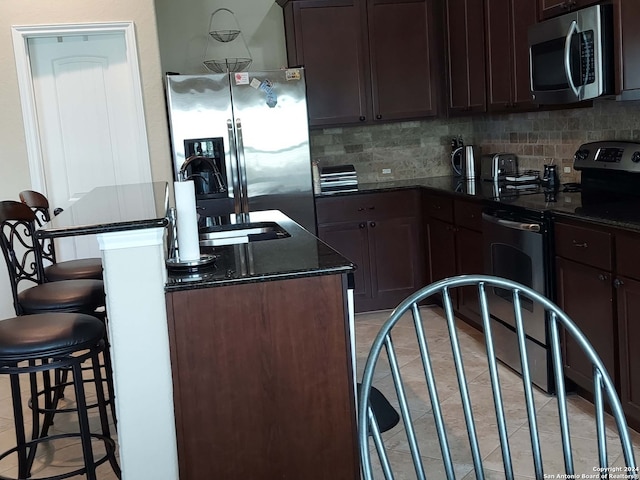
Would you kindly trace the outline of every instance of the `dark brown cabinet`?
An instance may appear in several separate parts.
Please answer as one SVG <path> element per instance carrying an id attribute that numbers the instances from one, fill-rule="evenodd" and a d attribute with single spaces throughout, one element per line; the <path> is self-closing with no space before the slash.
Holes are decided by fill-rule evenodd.
<path id="1" fill-rule="evenodd" d="M 598 3 L 599 3 L 599 0 L 538 0 L 539 16 L 540 20 L 546 19 L 566 13 L 570 11 L 574 10 Z"/>
<path id="2" fill-rule="evenodd" d="M 640 30 L 637 25 L 637 21 L 640 16 L 640 3 L 636 0 L 614 0 L 614 25 L 617 67 L 617 89 L 623 100 L 635 100 L 640 99 L 640 57 L 637 53 L 640 49 Z"/>
<path id="3" fill-rule="evenodd" d="M 423 228 L 420 213 L 420 193 L 418 189 L 398 191 L 360 194 L 317 198 L 316 203 L 318 222 L 318 236 L 357 266 L 355 274 L 355 309 L 359 312 L 395 307 L 406 297 L 427 283 L 427 276 L 425 262 Z"/>
<path id="4" fill-rule="evenodd" d="M 465 274 L 479 274 L 484 272 L 482 236 L 482 204 L 479 202 L 459 199 L 433 193 L 427 193 L 424 198 L 424 210 L 428 216 L 427 224 L 431 281 L 436 281 L 451 276 Z M 453 300 L 456 311 L 466 320 L 479 327 L 481 321 L 477 295 L 472 287 L 456 290 Z"/>
<path id="5" fill-rule="evenodd" d="M 352 368 L 350 335 L 346 311 L 346 278 L 341 275 L 325 275 L 304 278 L 177 291 L 166 294 L 176 417 L 176 427 L 180 480 L 198 480 L 208 478 L 236 480 L 245 479 L 305 478 L 311 480 L 360 478 L 357 447 L 354 381 Z"/>
<path id="6" fill-rule="evenodd" d="M 616 342 L 615 335 L 615 324 L 613 316 L 612 304 L 613 300 L 612 273 L 559 257 L 556 260 L 557 284 L 558 282 L 557 303 L 570 317 L 583 332 L 601 358 L 607 370 L 615 382 L 616 362 L 614 348 Z M 593 382 L 593 371 L 582 350 L 574 340 L 566 337 L 563 341 L 565 368 L 566 376 L 585 389 L 590 389 Z"/>
<path id="7" fill-rule="evenodd" d="M 436 31 L 439 26 L 434 20 L 435 2 L 424 0 L 278 0 L 284 11 L 288 61 L 291 66 L 305 66 L 307 84 L 309 116 L 311 127 L 345 124 L 366 123 L 433 116 L 437 114 L 438 56 L 441 49 L 437 48 L 439 35 Z"/>
<path id="8" fill-rule="evenodd" d="M 587 225 L 556 223 L 555 228 L 557 303 L 563 309 L 582 331 L 598 353 L 615 383 L 616 377 L 615 338 L 616 326 L 613 309 L 612 260 L 612 237 L 610 233 Z M 565 336 L 563 343 L 566 376 L 583 388 L 591 391 L 592 379 L 591 367 L 575 340 Z"/>
<path id="9" fill-rule="evenodd" d="M 484 2 L 476 0 L 445 0 L 445 10 L 444 14 L 447 67 L 448 101 L 447 108 L 449 115 L 456 115 L 486 111 L 485 52 L 484 11 Z"/>
<path id="10" fill-rule="evenodd" d="M 632 259 L 637 258 L 637 253 L 640 242 L 640 234 L 627 232 L 617 232 L 615 236 L 616 274 L 613 283 L 616 290 L 617 306 L 618 334 L 620 377 L 620 395 L 623 407 L 634 428 L 640 428 L 640 351 L 637 347 L 640 336 L 640 264 Z"/>
<path id="11" fill-rule="evenodd" d="M 362 34 L 366 24 L 365 7 L 361 0 L 310 0 L 308 1 L 290 1 L 283 4 L 288 58 L 289 66 L 304 66 L 306 84 L 310 126 L 314 126 L 357 123 L 366 120 L 371 114 L 368 91 L 370 83 L 367 77 L 369 70 L 366 39 Z"/>
<path id="12" fill-rule="evenodd" d="M 535 2 L 524 2 L 516 0 L 485 0 L 485 9 L 487 60 L 487 102 L 489 111 L 511 111 L 538 108 L 533 102 L 530 90 L 530 82 L 528 40 L 527 34 L 529 26 L 535 24 L 537 20 L 537 10 Z"/>

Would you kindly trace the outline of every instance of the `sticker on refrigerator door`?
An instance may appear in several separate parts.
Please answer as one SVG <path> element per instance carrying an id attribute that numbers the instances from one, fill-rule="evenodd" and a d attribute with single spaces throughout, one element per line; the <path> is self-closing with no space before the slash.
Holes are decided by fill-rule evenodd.
<path id="1" fill-rule="evenodd" d="M 261 83 L 261 81 L 256 78 L 253 78 L 251 81 L 250 86 L 254 88 L 254 89 L 258 89 L 260 87 Z"/>
<path id="2" fill-rule="evenodd" d="M 238 72 L 234 74 L 236 85 L 248 85 L 249 83 L 249 76 L 248 72 Z"/>
<path id="3" fill-rule="evenodd" d="M 259 91 L 260 90 L 266 93 L 266 103 L 270 108 L 274 108 L 277 104 L 277 96 L 273 90 L 273 83 L 267 79 L 262 82 L 259 87 Z"/>
<path id="4" fill-rule="evenodd" d="M 285 75 L 286 81 L 295 81 L 293 80 L 299 81 L 301 78 L 301 73 L 299 69 L 288 69 L 285 71 Z"/>

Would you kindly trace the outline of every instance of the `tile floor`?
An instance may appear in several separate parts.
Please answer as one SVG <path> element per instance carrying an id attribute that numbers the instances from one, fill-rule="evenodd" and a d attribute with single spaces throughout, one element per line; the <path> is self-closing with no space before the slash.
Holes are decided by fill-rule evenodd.
<path id="1" fill-rule="evenodd" d="M 475 479 L 471 460 L 455 377 L 447 363 L 449 349 L 445 323 L 438 308 L 424 308 L 423 312 L 431 350 L 438 357 L 435 374 L 438 381 L 443 380 L 439 390 L 440 402 L 446 419 L 457 478 L 465 480 Z M 465 352 L 465 363 L 470 393 L 474 402 L 481 450 L 488 479 L 504 478 L 495 421 L 490 414 L 494 410 L 489 390 L 489 377 L 479 332 L 459 321 L 460 340 Z M 421 451 L 427 470 L 428 478 L 437 479 L 445 478 L 428 397 L 419 376 L 420 367 L 410 327 L 402 325 L 395 328 L 394 340 L 407 385 L 414 419 L 418 428 Z M 572 442 L 575 448 L 575 461 L 579 472 L 593 473 L 595 445 L 593 438 L 594 424 L 589 421 L 591 404 L 573 395 L 570 399 Z M 555 433 L 555 398 L 537 391 L 535 395 L 536 407 L 539 415 L 543 454 L 546 467 L 545 474 L 562 473 L 562 458 L 559 441 Z M 63 440 L 39 449 L 33 472 L 36 478 L 61 473 L 77 467 L 82 461 L 80 448 L 76 440 Z M 528 430 L 526 426 L 526 414 L 520 406 L 507 409 L 507 418 L 517 480 L 533 478 L 531 463 L 527 454 Z M 369 348 L 378 330 L 390 312 L 386 311 L 356 315 L 356 346 L 358 378 L 362 376 Z M 396 478 L 402 480 L 415 478 L 403 428 L 399 425 L 383 434 L 392 464 L 397 467 Z M 0 453 L 14 445 L 14 435 L 8 378 L 0 375 Z M 523 405 L 522 393 L 518 389 L 520 378 L 505 367 L 500 367 L 500 373 L 505 389 L 506 400 L 521 401 L 516 405 Z M 374 385 L 395 405 L 392 383 L 389 372 L 382 368 L 376 370 Z M 73 414 L 58 414 L 52 432 L 73 431 L 75 422 Z M 0 462 L 0 476 L 16 476 L 16 459 L 14 455 Z M 99 480 L 115 480 L 116 476 L 107 462 L 98 468 Z M 612 465 L 621 465 L 621 448 L 612 441 L 609 454 Z M 640 458 L 640 434 L 632 432 L 636 454 L 636 458 Z M 98 429 L 97 414 L 91 413 L 92 424 Z M 100 442 L 93 442 L 97 454 L 103 450 Z M 375 478 L 384 478 L 378 468 Z"/>
<path id="2" fill-rule="evenodd" d="M 453 369 L 446 324 L 438 307 L 429 307 L 422 310 L 431 355 L 435 360 L 434 372 L 438 386 L 440 404 L 445 418 L 457 478 L 466 480 L 475 479 L 456 377 Z M 473 405 L 486 479 L 504 478 L 488 370 L 481 333 L 459 320 L 458 328 L 469 389 Z M 393 332 L 393 338 L 408 395 L 418 439 L 428 478 L 438 479 L 445 478 L 433 417 L 415 341 L 415 334 L 411 323 L 403 324 L 402 319 Z M 503 388 L 509 436 L 516 480 L 535 478 L 530 453 L 529 434 L 521 378 L 506 367 L 500 365 L 499 372 Z M 570 425 L 576 473 L 592 474 L 597 461 L 592 404 L 573 394 L 569 399 Z M 560 439 L 557 433 L 557 405 L 555 398 L 536 390 L 534 396 L 538 418 L 545 472 L 552 479 L 564 471 Z M 397 480 L 416 479 L 405 433 L 401 423 L 386 433 L 382 433 Z M 356 316 L 356 346 L 358 378 L 362 376 L 369 348 L 378 330 L 390 312 L 375 312 Z M 384 393 L 392 404 L 397 407 L 388 362 L 385 367 L 377 367 L 374 376 L 374 386 Z M 609 455 L 610 465 L 622 465 L 621 448 L 614 430 L 612 419 L 608 418 Z M 632 431 L 636 458 L 640 460 L 640 435 Z M 371 449 L 376 478 L 384 478 L 377 463 L 375 449 L 372 445 Z"/>
<path id="3" fill-rule="evenodd" d="M 78 439 L 66 438 L 52 442 L 44 443 L 38 447 L 37 454 L 32 471 L 34 479 L 62 474 L 81 467 L 83 463 L 81 448 Z M 0 453 L 15 446 L 15 436 L 9 379 L 8 375 L 0 375 Z M 51 435 L 60 433 L 77 432 L 77 416 L 73 413 L 61 413 L 55 415 L 54 424 L 49 431 Z M 0 461 L 0 477 L 17 478 L 17 456 L 13 454 Z M 99 480 L 116 480 L 117 478 L 108 462 L 98 466 L 97 472 Z M 26 433 L 30 435 L 31 411 L 27 409 L 25 400 L 28 396 L 29 387 L 25 378 L 21 383 L 24 403 L 27 428 Z M 97 409 L 91 409 L 89 416 L 92 432 L 101 431 Z M 96 458 L 104 456 L 104 447 L 102 441 L 94 440 L 92 444 Z M 65 392 L 65 397 L 63 401 L 65 407 L 73 406 L 73 393 L 69 387 Z M 96 396 L 87 385 L 87 400 L 90 404 Z M 109 413 L 111 435 L 117 443 L 117 436 Z"/>

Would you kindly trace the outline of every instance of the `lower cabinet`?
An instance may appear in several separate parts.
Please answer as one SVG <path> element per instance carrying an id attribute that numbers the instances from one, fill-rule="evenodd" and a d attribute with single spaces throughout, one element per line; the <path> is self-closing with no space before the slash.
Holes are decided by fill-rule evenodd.
<path id="1" fill-rule="evenodd" d="M 598 353 L 607 370 L 615 381 L 616 377 L 615 339 L 615 326 L 612 307 L 613 297 L 613 287 L 611 281 L 611 273 L 586 265 L 559 257 L 556 258 L 557 286 L 557 303 L 570 317 L 582 331 Z M 564 337 L 563 342 L 565 369 L 565 375 L 583 388 L 591 390 L 593 374 L 592 369 L 580 347 L 573 339 Z"/>
<path id="2" fill-rule="evenodd" d="M 177 445 L 181 480 L 221 479 L 236 480 L 309 479 L 360 479 L 357 443 L 356 413 L 349 327 L 346 312 L 346 277 L 342 275 L 321 275 L 304 278 L 177 291 L 166 295 L 176 420 Z"/>
<path id="3" fill-rule="evenodd" d="M 480 274 L 484 272 L 482 233 L 482 212 L 483 204 L 478 201 L 465 200 L 435 193 L 427 193 L 424 198 L 424 210 L 427 214 L 427 225 L 429 252 L 429 263 L 431 267 L 431 281 L 439 280 L 447 277 L 464 274 Z M 456 311 L 467 321 L 477 326 L 481 325 L 480 309 L 477 294 L 472 286 L 455 291 L 452 297 Z"/>
<path id="4" fill-rule="evenodd" d="M 358 266 L 355 273 L 355 311 L 359 312 L 393 308 L 409 295 L 427 283 L 424 248 L 423 227 L 420 214 L 420 191 L 416 189 L 317 198 L 318 236 L 324 241 Z"/>
<path id="5" fill-rule="evenodd" d="M 595 349 L 615 383 L 629 424 L 636 429 L 640 429 L 640 351 L 637 347 L 637 340 L 640 335 L 640 264 L 633 261 L 640 243 L 640 233 L 582 222 L 562 220 L 555 223 L 557 303 L 581 329 Z M 584 390 L 593 393 L 588 383 L 593 374 L 584 356 L 572 339 L 563 338 L 566 376 Z"/>

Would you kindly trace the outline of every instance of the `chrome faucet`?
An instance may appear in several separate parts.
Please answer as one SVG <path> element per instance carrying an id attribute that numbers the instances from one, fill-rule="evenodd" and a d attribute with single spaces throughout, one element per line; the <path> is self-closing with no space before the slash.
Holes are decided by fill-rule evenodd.
<path id="1" fill-rule="evenodd" d="M 179 181 L 186 181 L 198 177 L 202 179 L 207 186 L 209 181 L 201 174 L 193 174 L 187 176 L 186 171 L 189 165 L 196 160 L 203 161 L 208 164 L 213 172 L 217 190 L 219 192 L 226 192 L 227 190 L 226 185 L 222 177 L 222 175 L 215 161 L 211 158 L 199 155 L 192 155 L 185 160 L 181 166 L 179 172 Z"/>

